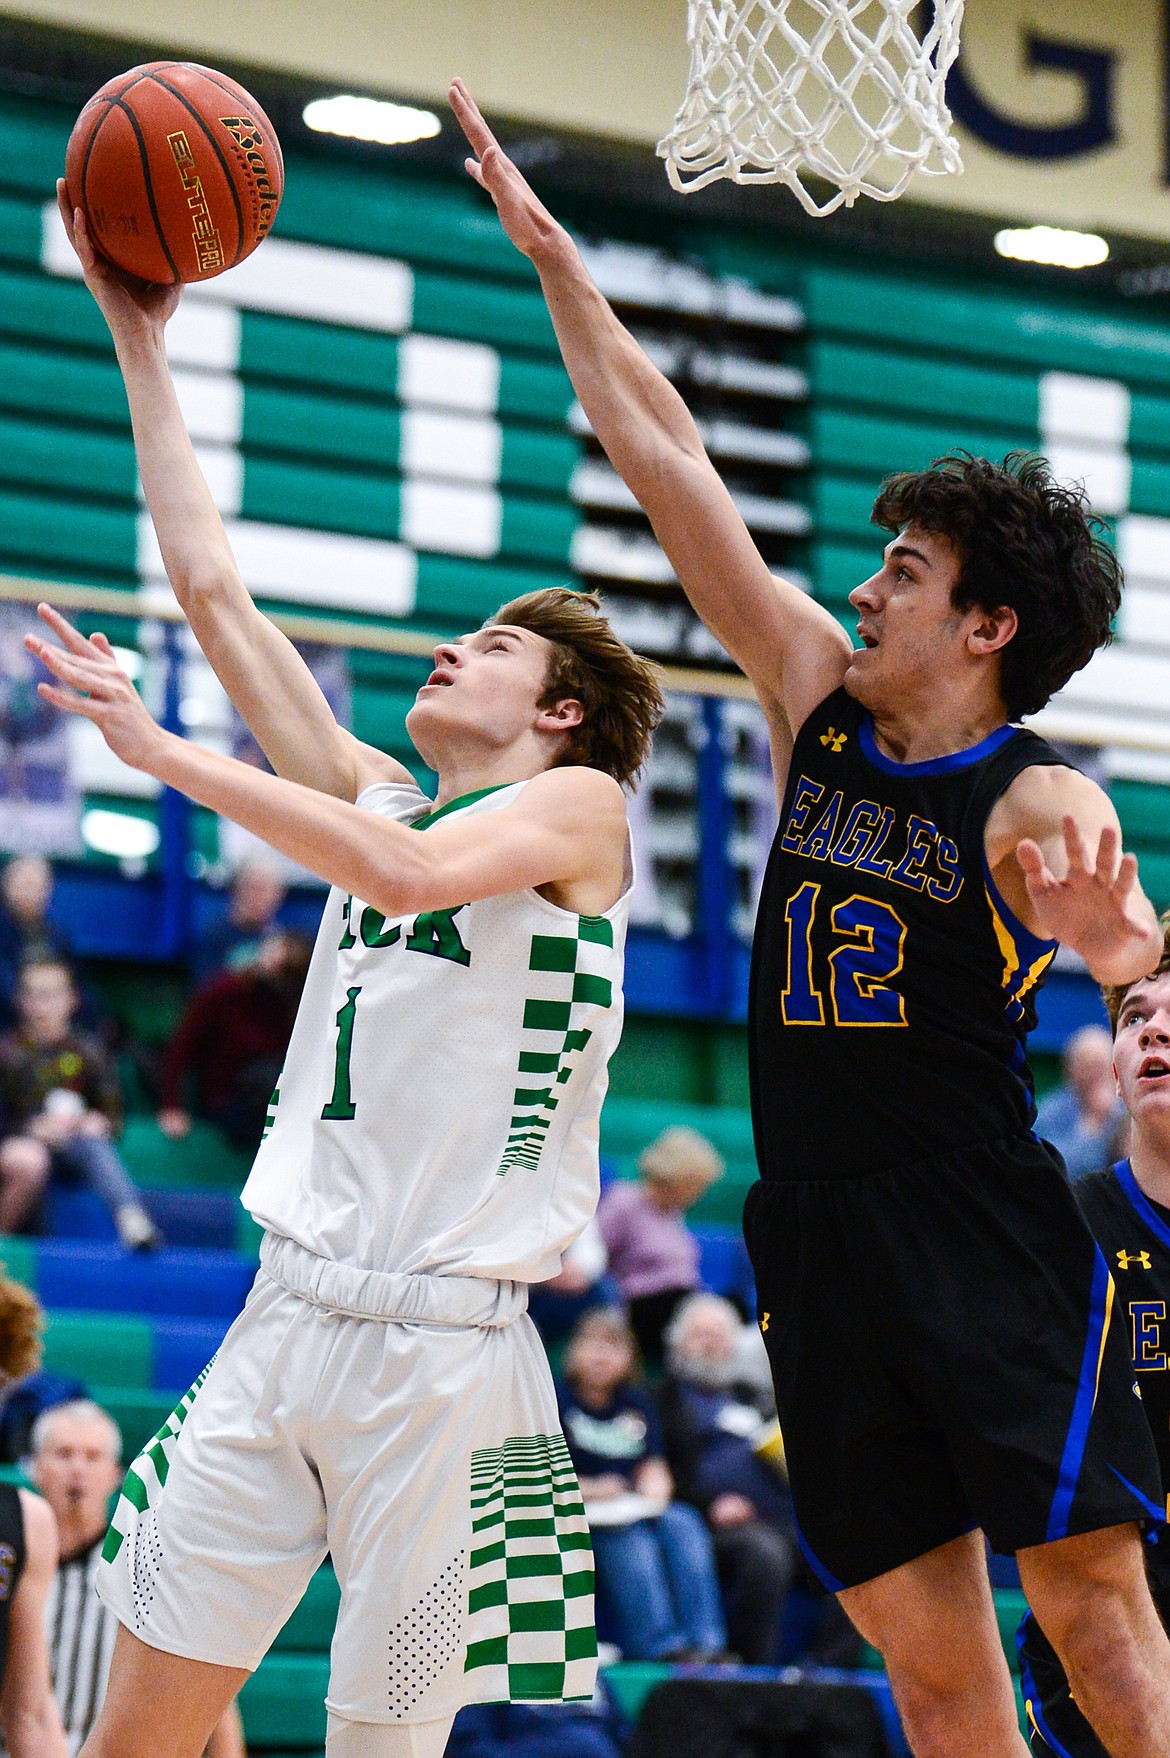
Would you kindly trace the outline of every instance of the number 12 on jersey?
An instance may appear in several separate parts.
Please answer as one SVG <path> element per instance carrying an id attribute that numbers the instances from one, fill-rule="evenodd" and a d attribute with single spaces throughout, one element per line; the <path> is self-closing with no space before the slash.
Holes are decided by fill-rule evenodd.
<path id="1" fill-rule="evenodd" d="M 902 968 L 906 926 L 889 904 L 857 894 L 833 907 L 829 921 L 834 936 L 841 941 L 828 955 L 828 988 L 833 1020 L 838 1026 L 906 1026 L 904 997 L 888 983 Z M 821 885 L 807 880 L 787 902 L 784 913 L 789 935 L 786 985 L 781 997 L 782 1016 L 786 1024 L 822 1026 L 826 1023 L 824 980 L 814 969 L 813 929 Z"/>

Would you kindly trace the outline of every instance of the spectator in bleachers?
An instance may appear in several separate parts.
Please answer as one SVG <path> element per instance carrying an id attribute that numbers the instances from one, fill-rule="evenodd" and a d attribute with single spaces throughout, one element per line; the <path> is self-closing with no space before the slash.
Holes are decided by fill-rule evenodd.
<path id="1" fill-rule="evenodd" d="M 1036 1125 L 1037 1133 L 1056 1147 L 1064 1159 L 1070 1178 L 1074 1179 L 1113 1163 L 1115 1138 L 1125 1122 L 1124 1107 L 1118 1095 L 1112 1069 L 1113 1050 L 1111 1037 L 1105 1027 L 1089 1024 L 1072 1034 L 1065 1047 L 1062 1059 L 1064 1082 L 1040 1102 Z"/>
<path id="2" fill-rule="evenodd" d="M 235 1147 L 252 1152 L 260 1143 L 270 1100 L 283 1063 L 312 952 L 312 944 L 304 934 L 272 927 L 265 934 L 252 961 L 242 969 L 223 970 L 197 990 L 174 1036 L 164 1066 L 158 1126 L 172 1139 L 180 1139 L 189 1132 L 193 1115 L 214 1123 Z"/>
<path id="3" fill-rule="evenodd" d="M 270 860 L 252 858 L 240 863 L 231 883 L 228 910 L 222 919 L 201 936 L 194 949 L 191 960 L 192 974 L 198 984 L 224 969 L 240 969 L 253 961 L 264 938 L 275 928 L 278 914 L 285 899 L 287 887 L 278 869 Z"/>
<path id="4" fill-rule="evenodd" d="M 640 1181 L 614 1181 L 603 1194 L 597 1217 L 609 1255 L 610 1271 L 620 1287 L 643 1359 L 653 1367 L 661 1363 L 663 1332 L 679 1302 L 700 1286 L 698 1242 L 684 1220 L 685 1214 L 723 1173 L 724 1163 L 709 1141 L 691 1128 L 670 1127 L 645 1149 L 639 1160 Z"/>
<path id="5" fill-rule="evenodd" d="M 766 1376 L 752 1373 L 747 1356 L 759 1333 L 743 1324 L 732 1304 L 719 1296 L 699 1293 L 682 1302 L 666 1330 L 666 1374 L 659 1400 L 666 1454 L 679 1496 L 702 1511 L 711 1527 L 733 1649 L 749 1664 L 772 1665 L 777 1657 L 782 1607 L 800 1568 L 791 1501 L 783 1471 L 758 1450 L 769 1437 L 774 1408 Z"/>
<path id="6" fill-rule="evenodd" d="M 43 958 L 23 965 L 16 989 L 17 1026 L 0 1038 L 0 1112 L 4 1133 L 0 1146 L 0 1232 L 35 1231 L 39 1224 L 42 1199 L 51 1174 L 92 1187 L 111 1210 L 122 1243 L 133 1250 L 155 1249 L 161 1238 L 113 1142 L 122 1121 L 121 1090 L 109 1052 L 95 1039 L 74 1029 L 72 1021 L 79 1000 L 69 965 L 55 958 Z"/>
<path id="7" fill-rule="evenodd" d="M 29 1474 L 56 1516 L 60 1545 L 59 1570 L 49 1598 L 46 1618 L 54 1693 L 66 1731 L 70 1758 L 75 1758 L 88 1735 L 104 1699 L 118 1621 L 96 1595 L 96 1574 L 109 1519 L 109 1500 L 122 1481 L 120 1429 L 110 1416 L 95 1402 L 80 1400 L 56 1406 L 38 1418 L 31 1436 Z M 207 1747 L 208 1758 L 243 1758 L 244 1744 L 238 1709 L 233 1704 L 220 1720 Z"/>
<path id="8" fill-rule="evenodd" d="M 733 1649 L 749 1664 L 772 1665 L 777 1661 L 783 1606 L 794 1583 L 807 1580 L 801 1559 L 765 1351 L 757 1328 L 744 1324 L 733 1305 L 718 1295 L 699 1293 L 681 1303 L 666 1331 L 666 1375 L 659 1398 L 666 1456 L 679 1497 L 702 1510 L 711 1528 Z M 825 1664 L 854 1664 L 860 1645 L 834 1600 L 822 1603 L 813 1640 L 813 1657 Z"/>
<path id="9" fill-rule="evenodd" d="M 15 1020 L 15 995 L 20 972 L 25 963 L 46 958 L 67 959 L 68 949 L 61 931 L 47 919 L 47 912 L 53 891 L 53 873 L 49 862 L 40 855 L 17 855 L 8 860 L 0 874 L 0 1024 L 7 1026 Z"/>
<path id="10" fill-rule="evenodd" d="M 599 1594 L 613 1621 L 618 1645 L 627 1659 L 715 1659 L 726 1653 L 726 1636 L 711 1541 L 700 1514 L 692 1507 L 675 1502 L 653 1402 L 647 1391 L 635 1381 L 636 1344 L 628 1322 L 621 1309 L 595 1309 L 577 1321 L 566 1352 L 563 1383 L 558 1389 L 562 1426 L 579 1481 L 593 1540 Z"/>

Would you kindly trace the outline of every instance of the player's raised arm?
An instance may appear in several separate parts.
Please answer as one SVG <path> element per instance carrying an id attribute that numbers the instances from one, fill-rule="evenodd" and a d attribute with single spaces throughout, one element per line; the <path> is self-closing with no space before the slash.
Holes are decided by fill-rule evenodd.
<path id="1" fill-rule="evenodd" d="M 179 603 L 216 674 L 278 774 L 350 800 L 373 779 L 411 778 L 394 760 L 359 743 L 338 724 L 316 681 L 290 641 L 256 608 L 240 576 L 223 523 L 201 471 L 189 437 L 167 363 L 164 327 L 177 306 L 180 288 L 133 281 L 96 254 L 80 213 L 70 213 L 63 181 L 57 187 L 62 220 L 82 264 L 86 282 L 110 327 L 128 395 L 140 475 L 168 574 Z"/>
<path id="2" fill-rule="evenodd" d="M 1136 856 L 1122 852 L 1119 820 L 1111 801 L 1095 783 L 1071 768 L 1036 767 L 1025 770 L 1006 792 L 987 821 L 988 859 L 1001 890 L 1023 921 L 1043 938 L 1056 939 L 1081 955 L 1095 979 L 1104 984 L 1130 983 L 1154 969 L 1162 953 L 1163 937 L 1155 910 L 1139 884 Z"/>
<path id="3" fill-rule="evenodd" d="M 588 767 L 559 767 L 533 777 L 514 806 L 453 827 L 439 825 L 423 835 L 410 826 L 373 815 L 347 802 L 197 746 L 158 727 L 102 634 L 86 638 L 44 604 L 39 611 L 62 645 L 26 635 L 26 644 L 57 680 L 37 687 L 54 705 L 94 721 L 117 756 L 221 815 L 230 817 L 300 864 L 391 917 L 457 906 L 504 893 L 532 888 L 545 889 L 557 904 L 583 914 L 600 914 L 618 900 L 624 885 L 627 834 L 624 796 L 616 780 Z M 555 721 L 563 705 L 547 711 Z"/>
<path id="4" fill-rule="evenodd" d="M 501 149 L 461 81 L 451 88 L 451 104 L 474 152 L 467 169 L 494 200 L 506 233 L 537 269 L 567 369 L 579 399 L 603 448 L 646 512 L 691 604 L 754 683 L 775 730 L 781 720 L 792 734 L 812 707 L 842 681 L 852 647 L 832 615 L 793 585 L 772 577 L 731 497 L 707 455 L 696 426 L 681 398 L 619 321 L 591 279 L 569 234 L 557 223 Z"/>

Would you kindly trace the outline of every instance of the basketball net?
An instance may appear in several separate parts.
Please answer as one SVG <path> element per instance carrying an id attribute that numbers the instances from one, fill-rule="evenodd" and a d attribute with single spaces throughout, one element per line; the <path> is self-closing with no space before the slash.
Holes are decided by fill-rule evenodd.
<path id="1" fill-rule="evenodd" d="M 810 215 L 823 216 L 863 194 L 888 202 L 901 194 L 915 171 L 946 175 L 963 169 L 945 101 L 945 77 L 958 52 L 963 0 L 941 0 L 924 8 L 928 24 L 920 41 L 911 23 L 918 0 L 688 0 L 688 42 L 692 56 L 687 92 L 670 132 L 657 146 L 675 190 L 686 193 L 724 177 L 740 183 L 777 182 L 790 186 Z M 804 185 L 809 176 L 836 186 L 836 194 L 821 202 Z"/>

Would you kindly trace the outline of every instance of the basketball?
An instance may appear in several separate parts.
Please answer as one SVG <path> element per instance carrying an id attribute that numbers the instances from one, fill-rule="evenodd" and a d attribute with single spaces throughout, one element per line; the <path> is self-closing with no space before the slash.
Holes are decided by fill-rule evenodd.
<path id="1" fill-rule="evenodd" d="M 278 139 L 265 113 L 243 87 L 220 72 L 192 63 L 165 61 L 140 65 L 108 82 L 84 105 L 67 146 L 65 177 L 70 203 L 84 212 L 94 245 L 119 268 L 157 284 L 207 280 L 240 262 L 263 240 L 275 219 L 283 188 L 283 161 Z"/>

